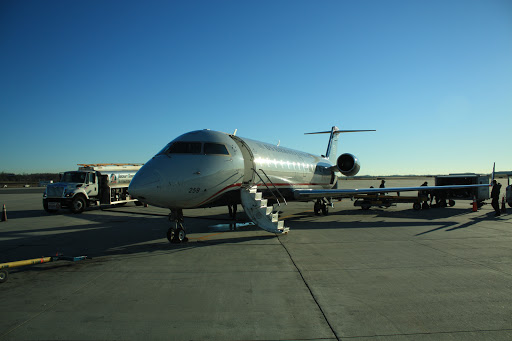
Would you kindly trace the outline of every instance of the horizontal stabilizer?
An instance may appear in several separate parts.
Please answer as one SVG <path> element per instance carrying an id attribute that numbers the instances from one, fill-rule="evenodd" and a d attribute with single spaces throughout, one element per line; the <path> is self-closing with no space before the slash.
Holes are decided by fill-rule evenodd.
<path id="1" fill-rule="evenodd" d="M 359 132 L 364 132 L 377 131 L 375 130 L 335 130 L 332 132 L 336 134 L 340 133 L 344 133 Z M 303 133 L 306 134 L 329 134 L 333 131 L 321 131 L 323 132 L 319 132 Z"/>
<path id="2" fill-rule="evenodd" d="M 364 132 L 377 131 L 375 130 L 340 130 L 337 126 L 333 126 L 330 131 L 315 132 L 309 133 L 304 134 L 330 134 L 330 136 L 325 157 L 329 160 L 334 163 L 337 156 L 337 150 L 338 134 L 343 133 L 360 132 Z"/>

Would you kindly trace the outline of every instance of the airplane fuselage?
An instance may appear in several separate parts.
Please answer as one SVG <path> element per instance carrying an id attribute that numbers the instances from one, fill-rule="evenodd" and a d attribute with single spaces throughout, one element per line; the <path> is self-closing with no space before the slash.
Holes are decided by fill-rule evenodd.
<path id="1" fill-rule="evenodd" d="M 155 206 L 173 209 L 184 209 L 240 203 L 240 186 L 257 185 L 259 190 L 268 194 L 267 186 L 272 189 L 277 188 L 289 200 L 293 199 L 293 190 L 302 188 L 315 189 L 331 189 L 336 184 L 337 176 L 332 167 L 332 163 L 325 158 L 307 153 L 262 142 L 210 130 L 199 130 L 183 134 L 171 142 L 140 169 L 130 184 L 129 192 L 144 202 Z"/>

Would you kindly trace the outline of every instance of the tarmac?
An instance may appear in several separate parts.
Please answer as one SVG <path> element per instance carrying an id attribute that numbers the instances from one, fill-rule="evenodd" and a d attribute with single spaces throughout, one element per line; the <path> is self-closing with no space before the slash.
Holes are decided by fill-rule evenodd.
<path id="1" fill-rule="evenodd" d="M 485 205 L 477 212 L 472 212 L 470 201 L 460 201 L 453 207 L 414 211 L 411 204 L 365 210 L 355 207 L 349 198 L 337 203 L 328 216 L 314 216 L 312 203 L 293 202 L 279 208 L 290 233 L 276 236 L 249 224 L 240 205 L 237 226 L 230 225 L 227 207 L 184 211 L 189 243 L 170 244 L 164 236 L 168 228 L 167 210 L 154 207 L 139 207 L 132 204 L 113 208 L 92 208 L 81 214 L 72 214 L 64 210 L 52 216 L 42 209 L 42 193 L 23 189 L 4 191 L 0 189 L 0 205 L 6 204 L 8 221 L 0 223 L 0 263 L 54 255 L 58 252 L 70 256 L 86 255 L 93 258 L 77 262 L 61 261 L 10 269 L 8 280 L 0 285 L 0 340 L 305 340 L 512 340 L 512 208 L 507 206 L 509 213 L 496 218 L 490 205 Z M 386 180 L 386 186 L 416 186 L 430 179 Z M 380 181 L 345 181 L 344 188 L 377 186 Z"/>

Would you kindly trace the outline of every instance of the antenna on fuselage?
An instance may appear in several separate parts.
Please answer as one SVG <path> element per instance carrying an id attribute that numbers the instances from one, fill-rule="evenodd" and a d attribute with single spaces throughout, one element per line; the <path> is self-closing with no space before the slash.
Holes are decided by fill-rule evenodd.
<path id="1" fill-rule="evenodd" d="M 237 130 L 236 128 L 234 132 L 234 133 L 231 135 L 236 136 Z"/>

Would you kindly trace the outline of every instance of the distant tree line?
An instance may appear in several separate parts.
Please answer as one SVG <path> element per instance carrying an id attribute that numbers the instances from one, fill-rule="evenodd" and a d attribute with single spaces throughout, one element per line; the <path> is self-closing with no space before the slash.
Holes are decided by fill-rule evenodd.
<path id="1" fill-rule="evenodd" d="M 0 183 L 20 183 L 35 184 L 41 181 L 49 181 L 58 182 L 61 176 L 57 173 L 44 173 L 22 174 L 16 174 L 12 173 L 0 172 Z"/>

